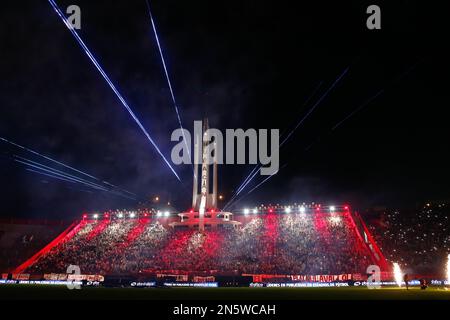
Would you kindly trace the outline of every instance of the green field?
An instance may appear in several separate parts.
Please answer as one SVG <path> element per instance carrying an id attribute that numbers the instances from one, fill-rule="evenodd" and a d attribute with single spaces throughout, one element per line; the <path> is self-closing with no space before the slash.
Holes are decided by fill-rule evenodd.
<path id="1" fill-rule="evenodd" d="M 446 300 L 450 300 L 450 291 L 442 288 L 430 288 L 423 290 L 412 288 L 408 291 L 404 288 L 394 287 L 370 290 L 365 287 L 319 288 L 83 288 L 79 290 L 70 290 L 63 286 L 7 285 L 1 285 L 0 290 L 0 299 L 108 299 L 164 300 L 273 300 Z"/>

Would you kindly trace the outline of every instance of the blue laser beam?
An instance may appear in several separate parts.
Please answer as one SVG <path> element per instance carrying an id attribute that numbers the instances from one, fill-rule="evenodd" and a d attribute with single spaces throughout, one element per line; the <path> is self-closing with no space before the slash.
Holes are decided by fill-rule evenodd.
<path id="1" fill-rule="evenodd" d="M 159 53 L 166 78 L 170 92 L 174 108 L 175 109 L 179 125 L 182 130 L 183 139 L 187 148 L 187 152 L 190 159 L 191 159 L 190 151 L 188 146 L 184 132 L 180 113 L 172 85 L 165 60 L 161 44 L 159 38 L 156 26 L 153 17 L 151 10 L 149 0 L 146 1 L 147 4 L 148 12 L 156 42 L 158 47 Z"/>
<path id="2" fill-rule="evenodd" d="M 374 95 L 368 99 L 358 107 L 355 109 L 343 119 L 340 121 L 335 125 L 334 124 L 333 128 L 330 130 L 333 131 L 343 124 L 346 121 L 364 108 L 368 105 L 379 96 L 383 93 L 384 93 L 384 89 L 383 89 L 379 91 Z"/>
<path id="3" fill-rule="evenodd" d="M 31 172 L 48 177 L 52 178 L 53 179 L 59 180 L 75 184 L 77 183 L 68 179 L 62 178 L 64 177 L 59 177 L 55 175 L 28 168 L 26 170 L 30 172 Z M 69 188 L 78 191 L 89 193 L 93 193 L 92 192 L 88 190 L 84 190 Z M 136 199 L 122 195 L 121 196 L 132 200 L 136 200 Z"/>
<path id="4" fill-rule="evenodd" d="M 331 91 L 340 81 L 347 73 L 349 69 L 349 67 L 347 67 L 338 77 L 332 84 L 325 92 L 316 102 L 309 110 L 305 115 L 297 124 L 294 128 L 288 135 L 280 144 L 280 147 L 284 145 L 292 135 L 298 128 L 298 127 L 304 123 L 304 122 L 310 115 L 320 104 L 328 95 Z"/>
<path id="5" fill-rule="evenodd" d="M 103 187 L 93 183 L 87 182 L 84 181 L 76 178 L 73 178 L 68 175 L 59 173 L 53 170 L 50 170 L 38 165 L 34 165 L 34 164 L 23 161 L 22 160 L 14 159 L 14 161 L 36 169 L 41 170 L 45 172 L 71 180 L 75 182 L 81 183 L 88 186 L 92 187 L 92 188 L 108 192 L 109 190 Z"/>
<path id="6" fill-rule="evenodd" d="M 71 183 L 75 184 L 75 182 L 67 179 L 50 174 L 49 174 L 35 170 L 28 168 L 25 170 L 31 172 L 35 173 L 49 177 L 53 178 L 54 179 L 60 180 Z"/>
<path id="7" fill-rule="evenodd" d="M 287 164 L 285 164 L 275 173 L 267 177 L 253 188 L 248 192 L 240 198 L 235 201 L 229 205 L 230 207 L 237 204 L 238 202 L 242 200 L 250 194 L 261 186 L 265 183 L 271 178 L 275 175 L 281 170 L 287 166 Z"/>
<path id="8" fill-rule="evenodd" d="M 280 144 L 280 148 L 285 144 L 292 135 L 304 122 L 310 115 L 320 104 L 331 91 L 337 84 L 345 75 L 348 72 L 349 68 L 348 66 L 336 79 L 332 84 L 325 92 L 308 111 L 297 123 L 295 127 L 290 131 L 286 138 L 284 138 Z M 229 202 L 238 195 L 240 194 L 256 175 L 257 174 L 252 174 L 253 170 L 247 177 L 238 189 L 236 193 Z M 314 96 L 317 92 L 321 86 L 323 82 L 321 81 L 304 103 L 303 106 L 309 103 L 309 102 Z M 254 169 L 258 169 L 262 167 L 257 165 L 256 165 Z M 229 204 L 227 203 L 226 207 Z"/>
<path id="9" fill-rule="evenodd" d="M 258 165 L 256 165 L 245 179 L 243 183 L 239 186 L 236 192 L 238 193 L 243 187 L 250 177 L 254 172 L 256 169 L 257 171 Z"/>
<path id="10" fill-rule="evenodd" d="M 78 181 L 82 181 L 98 187 L 104 188 L 104 187 L 96 183 L 91 182 L 86 180 L 82 178 L 59 170 L 48 166 L 38 162 L 28 159 L 15 155 L 15 157 L 21 160 L 20 163 L 28 165 L 32 164 L 39 167 L 47 169 L 50 171 L 54 172 L 54 174 L 58 174 L 72 179 L 76 179 Z M 107 189 L 105 188 L 105 190 L 109 190 Z"/>
<path id="11" fill-rule="evenodd" d="M 1 137 L 0 136 L 0 140 L 30 153 L 38 156 L 66 168 L 90 178 L 96 180 L 96 181 L 100 181 L 102 180 L 92 175 L 77 169 L 73 167 L 49 157 L 36 151 L 21 145 L 5 138 Z M 132 195 L 137 196 L 136 194 L 120 188 L 106 181 L 102 182 L 106 184 Z M 25 160 L 30 161 L 32 161 L 27 159 L 23 158 Z"/>
<path id="12" fill-rule="evenodd" d="M 58 6 L 54 0 L 48 0 L 50 4 L 69 30 L 90 59 L 94 65 L 103 77 L 117 97 L 136 123 L 141 130 L 150 142 L 169 168 L 179 181 L 181 180 L 177 173 L 163 154 L 155 142 L 132 110 L 122 95 L 115 86 L 112 82 L 109 77 L 88 48 L 73 27 L 67 20 L 65 16 Z"/>
<path id="13" fill-rule="evenodd" d="M 136 200 L 135 198 L 128 196 L 114 190 L 108 190 L 103 186 L 86 180 L 80 177 L 72 175 L 68 173 L 59 170 L 31 160 L 15 155 L 15 157 L 22 160 L 15 159 L 15 161 L 20 163 L 49 173 L 60 177 L 66 180 L 71 180 L 69 181 L 80 183 L 86 186 L 99 190 L 106 192 L 129 199 Z"/>
<path id="14" fill-rule="evenodd" d="M 43 158 L 57 164 L 72 170 L 95 180 L 101 180 L 89 174 L 79 170 L 75 168 L 58 161 L 51 158 L 38 152 L 18 144 L 5 138 L 1 137 L 0 136 L 0 140 L 26 151 L 33 154 Z"/>

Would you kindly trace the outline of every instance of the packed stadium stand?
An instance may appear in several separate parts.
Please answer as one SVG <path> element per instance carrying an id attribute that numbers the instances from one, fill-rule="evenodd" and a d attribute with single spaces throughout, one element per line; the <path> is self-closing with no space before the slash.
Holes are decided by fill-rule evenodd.
<path id="1" fill-rule="evenodd" d="M 177 217 L 164 218 L 142 217 L 117 219 L 112 217 L 93 219 L 84 219 L 61 239 L 21 266 L 17 271 L 33 274 L 54 273 L 65 273 L 68 265 L 79 265 L 83 274 L 140 274 L 164 272 L 177 272 L 194 273 L 206 275 L 217 274 L 239 275 L 246 274 L 300 274 L 309 275 L 326 274 L 365 273 L 368 265 L 374 264 L 373 255 L 357 228 L 349 212 L 332 214 L 278 214 L 239 215 L 234 218 L 242 223 L 239 227 L 225 226 L 206 230 L 202 233 L 195 229 L 172 228 L 167 225 Z"/>
<path id="2" fill-rule="evenodd" d="M 411 273 L 412 271 L 425 274 L 435 273 L 441 271 L 446 262 L 446 258 L 450 252 L 450 204 L 445 202 L 431 202 L 413 210 L 390 210 L 386 209 L 381 211 L 376 218 L 370 221 L 370 229 L 376 240 L 380 244 L 387 259 L 393 262 L 397 262 L 401 264 L 405 270 Z"/>
<path id="3" fill-rule="evenodd" d="M 24 261 L 32 256 L 55 238 L 65 229 L 71 224 L 63 221 L 54 222 L 30 220 L 5 220 L 0 221 L 0 272 L 7 272 L 11 271 Z"/>

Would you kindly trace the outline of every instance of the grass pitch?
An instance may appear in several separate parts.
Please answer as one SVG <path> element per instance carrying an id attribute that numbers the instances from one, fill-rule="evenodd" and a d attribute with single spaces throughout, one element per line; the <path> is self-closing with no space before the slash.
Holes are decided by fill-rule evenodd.
<path id="1" fill-rule="evenodd" d="M 430 288 L 423 290 L 416 288 L 411 288 L 407 292 L 406 288 L 390 287 L 378 289 L 369 289 L 365 287 L 314 288 L 105 288 L 101 287 L 95 288 L 90 287 L 79 290 L 70 290 L 64 286 L 20 285 L 1 285 L 0 290 L 0 299 L 35 299 L 40 300 L 44 299 L 83 300 L 113 300 L 117 299 L 144 300 L 262 300 L 388 300 L 450 300 L 450 291 L 443 288 Z"/>

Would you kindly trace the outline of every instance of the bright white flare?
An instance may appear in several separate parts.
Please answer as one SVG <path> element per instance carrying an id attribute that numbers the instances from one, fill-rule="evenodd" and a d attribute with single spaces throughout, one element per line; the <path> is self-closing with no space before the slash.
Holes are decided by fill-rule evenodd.
<path id="1" fill-rule="evenodd" d="M 249 214 L 249 209 L 244 209 L 244 211 L 243 211 L 245 215 Z"/>
<path id="2" fill-rule="evenodd" d="M 288 207 L 285 209 L 285 213 L 289 213 L 287 214 L 291 213 L 291 209 L 292 208 Z"/>
<path id="3" fill-rule="evenodd" d="M 301 214 L 305 213 L 305 209 L 306 210 L 304 206 L 301 206 L 300 209 L 300 213 L 303 213 Z"/>
<path id="4" fill-rule="evenodd" d="M 394 263 L 394 274 L 395 280 L 399 287 L 401 287 L 403 279 L 402 272 L 398 263 Z"/>
<path id="5" fill-rule="evenodd" d="M 254 209 L 253 210 L 253 214 L 257 214 L 258 213 L 258 209 L 256 208 Z"/>
<path id="6" fill-rule="evenodd" d="M 170 213 L 169 211 L 166 211 L 164 214 L 165 217 L 169 217 Z"/>
<path id="7" fill-rule="evenodd" d="M 335 211 L 335 206 L 330 206 L 330 211 Z"/>
<path id="8" fill-rule="evenodd" d="M 131 213 L 130 216 L 130 218 L 134 218 L 135 217 L 135 213 Z"/>
<path id="9" fill-rule="evenodd" d="M 447 266 L 447 281 L 450 286 L 450 254 L 448 255 Z"/>

